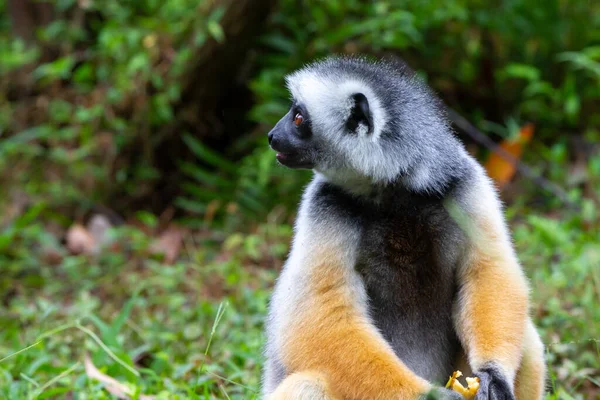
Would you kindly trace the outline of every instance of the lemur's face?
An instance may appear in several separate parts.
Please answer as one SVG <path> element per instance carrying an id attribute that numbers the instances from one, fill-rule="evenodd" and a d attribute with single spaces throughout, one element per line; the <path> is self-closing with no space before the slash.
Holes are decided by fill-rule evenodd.
<path id="1" fill-rule="evenodd" d="M 334 58 L 311 64 L 287 76 L 286 83 L 292 97 L 292 107 L 269 134 L 269 143 L 276 152 L 279 163 L 292 168 L 311 168 L 331 181 L 349 188 L 359 187 L 368 189 L 372 183 L 381 184 L 400 182 L 416 190 L 430 190 L 435 177 L 448 175 L 449 161 L 461 156 L 457 153 L 455 140 L 437 102 L 425 85 L 405 71 L 394 66 L 374 63 L 359 59 L 338 59 Z"/>
<path id="2" fill-rule="evenodd" d="M 344 148 L 355 148 L 361 145 L 361 141 L 366 140 L 372 141 L 372 137 L 374 129 L 373 118 L 368 101 L 365 95 L 357 91 L 346 92 L 344 99 L 336 98 L 335 104 L 319 96 L 326 87 L 321 85 L 319 92 L 314 92 L 314 99 L 303 92 L 293 98 L 293 104 L 289 111 L 275 126 L 268 135 L 269 144 L 273 150 L 277 151 L 277 159 L 282 165 L 292 168 L 316 169 L 320 172 L 353 168 L 347 160 L 351 157 Z"/>
<path id="3" fill-rule="evenodd" d="M 303 105 L 295 103 L 290 110 L 275 126 L 268 134 L 268 139 L 270 147 L 277 152 L 276 158 L 282 165 L 293 168 L 311 169 L 315 167 L 317 160 L 316 154 L 317 148 L 313 135 L 310 122 L 310 117 L 307 110 Z"/>

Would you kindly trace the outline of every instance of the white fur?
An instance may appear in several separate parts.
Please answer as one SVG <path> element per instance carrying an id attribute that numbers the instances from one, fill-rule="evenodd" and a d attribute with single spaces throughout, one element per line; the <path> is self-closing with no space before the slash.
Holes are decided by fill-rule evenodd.
<path id="1" fill-rule="evenodd" d="M 326 177 L 337 180 L 349 178 L 351 174 L 362 174 L 377 182 L 390 182 L 406 169 L 406 159 L 383 148 L 379 138 L 389 118 L 376 95 L 368 84 L 359 80 L 343 76 L 322 76 L 309 71 L 301 70 L 287 78 L 287 84 L 293 98 L 306 107 L 310 115 L 314 134 L 319 136 L 321 140 L 330 145 L 331 149 L 340 153 L 339 158 L 346 161 L 346 168 L 341 168 L 337 165 L 333 168 L 316 168 Z M 361 93 L 367 98 L 373 122 L 373 131 L 369 134 L 365 125 L 358 126 L 358 135 L 347 135 L 344 125 L 350 114 L 353 105 L 352 94 Z"/>
<path id="2" fill-rule="evenodd" d="M 296 308 L 307 298 L 308 286 L 310 282 L 311 270 L 314 266 L 314 262 L 306 262 L 311 256 L 311 248 L 328 248 L 347 249 L 338 255 L 347 268 L 340 272 L 345 274 L 349 283 L 348 288 L 353 294 L 358 309 L 366 315 L 368 310 L 367 303 L 367 295 L 362 281 L 353 268 L 359 237 L 357 232 L 353 232 L 342 224 L 325 221 L 311 220 L 308 208 L 314 195 L 315 188 L 319 186 L 321 179 L 317 176 L 306 189 L 296 222 L 294 238 L 291 251 L 276 285 L 271 303 L 273 307 L 272 311 L 273 321 L 272 327 L 276 332 L 272 337 L 281 338 L 286 328 L 297 313 Z M 281 344 L 277 344 L 278 349 Z"/>
<path id="3" fill-rule="evenodd" d="M 475 178 L 472 182 L 472 186 L 466 193 L 462 200 L 464 209 L 475 219 L 485 219 L 496 230 L 497 240 L 494 244 L 494 249 L 511 258 L 517 263 L 516 256 L 513 246 L 510 234 L 507 227 L 503 213 L 503 206 L 498 196 L 496 188 L 492 180 L 488 177 L 483 168 L 478 162 L 471 157 L 468 157 L 468 161 L 475 172 Z M 471 238 L 473 243 L 477 243 L 479 238 Z M 484 245 L 489 246 L 489 242 Z M 493 250 L 489 248 L 485 250 Z"/>
<path id="4" fill-rule="evenodd" d="M 268 345 L 267 357 L 277 358 L 280 351 L 285 345 L 284 340 L 289 327 L 307 302 L 312 300 L 309 286 L 314 268 L 318 266 L 314 261 L 313 250 L 317 248 L 326 248 L 343 249 L 338 254 L 341 267 L 339 274 L 345 278 L 346 283 L 344 287 L 347 298 L 351 299 L 353 307 L 365 316 L 365 322 L 372 324 L 368 315 L 368 297 L 362 280 L 354 268 L 359 236 L 357 231 L 347 226 L 329 218 L 321 220 L 316 220 L 309 215 L 309 207 L 313 200 L 315 190 L 321 185 L 323 178 L 317 175 L 305 191 L 295 226 L 295 233 L 290 254 L 276 283 L 270 304 L 270 312 L 267 328 L 267 335 L 272 340 Z M 271 386 L 273 379 L 269 376 L 274 372 L 267 370 L 263 389 L 265 395 L 271 392 L 276 388 Z M 374 334 L 380 335 L 378 331 L 373 327 Z"/>
<path id="5" fill-rule="evenodd" d="M 348 79 L 342 76 L 335 78 L 320 76 L 302 70 L 287 78 L 287 85 L 294 99 L 305 104 L 315 125 L 321 127 L 328 132 L 338 131 L 343 127 L 339 124 L 349 117 L 353 104 L 352 95 L 361 93 L 367 98 L 374 122 L 373 133 L 366 138 L 366 132 L 362 133 L 366 140 L 376 142 L 388 118 L 376 95 L 367 84 L 355 79 Z M 332 115 L 339 115 L 339 119 L 331 119 Z"/>

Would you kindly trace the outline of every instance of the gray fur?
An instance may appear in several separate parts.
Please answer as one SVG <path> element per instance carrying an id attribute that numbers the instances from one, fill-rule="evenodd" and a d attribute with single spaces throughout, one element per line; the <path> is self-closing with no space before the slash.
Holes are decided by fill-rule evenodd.
<path id="1" fill-rule="evenodd" d="M 269 354 L 269 350 L 275 350 L 272 343 L 266 346 L 267 351 L 263 377 L 262 378 L 262 388 L 263 394 L 267 394 L 273 392 L 279 384 L 285 378 L 287 374 L 283 365 L 276 354 Z M 277 352 L 271 351 L 273 353 Z"/>
<path id="2" fill-rule="evenodd" d="M 515 400 L 515 396 L 512 392 L 510 384 L 500 368 L 493 363 L 489 363 L 481 368 L 476 375 L 480 380 L 480 387 L 478 391 L 477 398 L 479 400 Z"/>

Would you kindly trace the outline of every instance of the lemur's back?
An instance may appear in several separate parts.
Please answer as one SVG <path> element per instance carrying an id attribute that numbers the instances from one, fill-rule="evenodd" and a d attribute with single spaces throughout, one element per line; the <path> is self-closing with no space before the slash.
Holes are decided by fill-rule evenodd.
<path id="1" fill-rule="evenodd" d="M 463 233 L 450 217 L 444 205 L 444 200 L 438 196 L 429 197 L 411 194 L 400 189 L 377 195 L 377 202 L 356 199 L 330 184 L 326 184 L 315 194 L 316 208 L 326 210 L 361 227 L 361 239 L 355 268 L 362 278 L 369 298 L 369 311 L 375 325 L 390 344 L 399 358 L 410 368 L 425 379 L 440 382 L 445 379 L 455 363 L 460 346 L 452 323 L 452 307 L 456 293 L 455 266 L 464 242 Z"/>

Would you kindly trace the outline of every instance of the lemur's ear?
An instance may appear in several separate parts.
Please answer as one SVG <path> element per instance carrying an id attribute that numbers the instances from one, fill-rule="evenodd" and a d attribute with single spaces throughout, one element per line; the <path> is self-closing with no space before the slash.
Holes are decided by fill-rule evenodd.
<path id="1" fill-rule="evenodd" d="M 346 123 L 346 128 L 352 132 L 357 133 L 361 125 L 366 128 L 366 133 L 372 133 L 373 128 L 372 116 L 369 107 L 368 99 L 361 93 L 356 93 L 351 96 L 351 99 L 354 103 L 351 109 L 350 115 Z"/>

